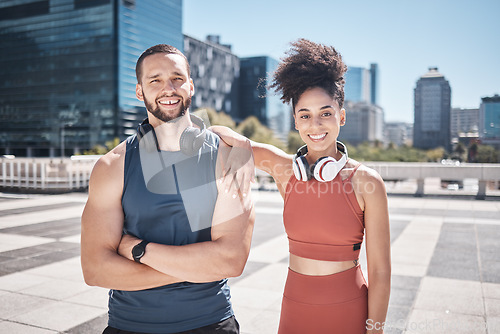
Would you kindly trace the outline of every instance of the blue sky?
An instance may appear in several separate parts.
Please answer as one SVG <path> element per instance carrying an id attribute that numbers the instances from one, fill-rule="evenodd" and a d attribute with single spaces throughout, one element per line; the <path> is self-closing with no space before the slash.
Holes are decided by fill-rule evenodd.
<path id="1" fill-rule="evenodd" d="M 378 63 L 380 76 L 379 101 L 385 112 L 385 121 L 398 121 L 413 122 L 413 90 L 419 77 L 427 72 L 429 66 L 436 66 L 450 83 L 452 90 L 452 107 L 478 108 L 482 97 L 500 93 L 500 0 L 421 0 L 415 1 L 399 0 L 346 0 L 342 1 L 332 0 L 288 0 L 183 0 L 183 29 L 185 34 L 203 40 L 209 34 L 220 35 L 222 44 L 231 44 L 233 52 L 240 57 L 264 55 L 279 59 L 288 48 L 290 42 L 302 37 L 321 43 L 334 46 L 341 52 L 347 65 L 369 68 L 369 63 Z"/>

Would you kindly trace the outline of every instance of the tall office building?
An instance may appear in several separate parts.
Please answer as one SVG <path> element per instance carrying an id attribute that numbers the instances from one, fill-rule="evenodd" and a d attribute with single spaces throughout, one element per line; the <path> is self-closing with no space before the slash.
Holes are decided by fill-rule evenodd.
<path id="1" fill-rule="evenodd" d="M 369 69 L 361 67 L 355 67 L 349 66 L 345 76 L 345 82 L 344 95 L 346 115 L 346 125 L 341 128 L 340 138 L 352 144 L 357 144 L 365 142 L 383 141 L 383 135 L 384 114 L 382 108 L 378 106 L 378 65 L 373 63 Z"/>
<path id="2" fill-rule="evenodd" d="M 139 121 L 146 116 L 144 105 L 135 98 L 135 64 L 138 57 L 146 48 L 159 43 L 170 44 L 182 50 L 183 46 L 182 23 L 182 0 L 5 0 L 0 3 L 0 152 L 24 156 L 56 156 L 62 153 L 66 155 L 87 149 L 117 137 L 122 139 L 134 132 Z"/>
<path id="3" fill-rule="evenodd" d="M 439 73 L 437 67 L 431 67 L 428 72 L 419 79 L 414 90 L 414 126 L 413 143 L 414 147 L 425 149 L 432 149 L 440 146 L 450 151 L 451 147 L 450 126 L 451 98 L 451 89 L 449 83 L 441 73 Z"/>
<path id="4" fill-rule="evenodd" d="M 346 112 L 346 121 L 345 125 L 341 127 L 339 137 L 340 141 L 345 141 L 351 144 L 358 144 L 365 142 L 383 141 L 383 136 L 384 114 L 382 108 L 373 104 L 365 102 L 360 102 L 346 101 L 344 105 Z"/>
<path id="5" fill-rule="evenodd" d="M 238 104 L 240 61 L 238 57 L 232 53 L 230 45 L 224 45 L 220 43 L 220 37 L 215 35 L 209 35 L 204 42 L 189 36 L 184 35 L 184 52 L 189 62 L 191 70 L 191 78 L 193 79 L 195 87 L 195 94 L 192 100 L 192 110 L 200 108 L 212 108 L 218 111 L 222 111 L 229 115 L 235 120 L 239 120 L 238 109 Z"/>
<path id="6" fill-rule="evenodd" d="M 241 119 L 245 118 L 252 115 L 257 117 L 261 123 L 268 127 L 281 139 L 285 141 L 291 128 L 291 112 L 287 106 L 283 104 L 276 93 L 267 88 L 269 78 L 276 69 L 278 65 L 278 61 L 272 58 L 266 56 L 256 57 L 242 58 L 240 64 L 240 86 L 239 109 L 239 115 Z"/>
<path id="7" fill-rule="evenodd" d="M 346 82 L 344 90 L 345 100 L 356 102 L 365 102 L 378 105 L 378 65 L 374 63 L 371 64 L 369 69 L 361 67 L 348 66 L 348 69 L 344 77 Z"/>
<path id="8" fill-rule="evenodd" d="M 371 84 L 370 91 L 370 103 L 377 105 L 379 105 L 379 96 L 378 98 L 379 90 L 379 81 L 378 64 L 374 63 L 370 64 L 370 86 Z"/>
<path id="9" fill-rule="evenodd" d="M 495 146 L 498 149 L 500 149 L 500 96 L 497 94 L 491 97 L 483 97 L 480 107 L 479 118 L 479 137 L 482 143 Z"/>

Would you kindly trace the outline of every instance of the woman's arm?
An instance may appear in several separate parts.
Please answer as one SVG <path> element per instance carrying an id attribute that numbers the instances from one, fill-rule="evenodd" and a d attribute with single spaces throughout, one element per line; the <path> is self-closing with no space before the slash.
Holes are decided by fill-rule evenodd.
<path id="1" fill-rule="evenodd" d="M 368 168 L 364 168 L 355 175 L 358 177 L 357 187 L 361 192 L 365 205 L 364 211 L 366 236 L 366 248 L 368 268 L 368 312 L 367 333 L 383 333 L 383 328 L 386 318 L 390 293 L 391 270 L 390 249 L 390 232 L 387 196 L 384 183 L 381 177 L 374 171 Z"/>
<path id="2" fill-rule="evenodd" d="M 293 174 L 292 165 L 292 158 L 293 156 L 286 153 L 273 145 L 260 143 L 252 141 L 247 138 L 224 126 L 212 126 L 209 129 L 218 135 L 225 143 L 234 148 L 250 149 L 253 154 L 253 156 L 255 167 L 270 174 L 279 184 L 280 187 L 284 187 L 289 178 Z"/>

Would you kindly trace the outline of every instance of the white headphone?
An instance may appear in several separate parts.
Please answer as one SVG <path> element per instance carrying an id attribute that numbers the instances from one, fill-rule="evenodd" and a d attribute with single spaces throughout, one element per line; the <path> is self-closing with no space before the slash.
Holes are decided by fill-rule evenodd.
<path id="1" fill-rule="evenodd" d="M 327 182 L 332 181 L 345 165 L 347 161 L 348 155 L 346 146 L 337 140 L 337 149 L 342 153 L 342 157 L 338 161 L 332 157 L 328 156 L 319 158 L 315 163 L 310 166 L 309 165 L 304 155 L 308 152 L 307 145 L 305 145 L 299 148 L 293 159 L 293 169 L 296 179 L 303 181 L 309 181 L 312 177 L 321 182 Z"/>

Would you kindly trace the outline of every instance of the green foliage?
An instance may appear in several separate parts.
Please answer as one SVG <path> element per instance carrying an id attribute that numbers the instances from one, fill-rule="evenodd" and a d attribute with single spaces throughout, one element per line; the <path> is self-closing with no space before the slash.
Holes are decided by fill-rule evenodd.
<path id="1" fill-rule="evenodd" d="M 491 146 L 474 143 L 467 149 L 464 145 L 457 145 L 455 149 L 451 154 L 447 153 L 445 149 L 441 147 L 429 150 L 423 150 L 404 145 L 399 147 L 393 145 L 389 145 L 385 148 L 381 147 L 380 143 L 363 143 L 356 146 L 346 144 L 348 148 L 350 157 L 360 161 L 385 161 L 408 162 L 437 162 L 449 158 L 462 161 L 468 156 L 467 162 L 490 163 L 500 163 L 500 152 Z"/>
<path id="2" fill-rule="evenodd" d="M 217 112 L 211 108 L 204 109 L 198 109 L 193 113 L 203 118 L 207 124 L 207 127 L 213 125 L 219 125 L 228 127 L 234 130 L 236 127 L 234 120 L 230 116 L 223 112 Z"/>
<path id="3" fill-rule="evenodd" d="M 115 147 L 120 143 L 120 139 L 116 136 L 113 140 L 106 142 L 105 146 L 101 145 L 95 145 L 92 149 L 84 151 L 82 155 L 104 155 Z"/>
<path id="4" fill-rule="evenodd" d="M 451 155 L 451 158 L 455 160 L 462 161 L 466 161 L 467 149 L 463 143 L 459 142 L 455 145 L 455 146 Z"/>
<path id="5" fill-rule="evenodd" d="M 279 139 L 275 137 L 273 132 L 268 128 L 262 125 L 258 119 L 254 116 L 249 116 L 244 120 L 236 127 L 235 131 L 252 140 L 257 142 L 270 144 L 275 146 L 283 150 L 286 150 L 286 145 Z"/>
<path id="6" fill-rule="evenodd" d="M 432 149 L 427 151 L 426 154 L 428 161 L 433 162 L 437 162 L 441 161 L 444 157 L 446 153 L 446 150 L 442 147 L 437 147 L 439 148 Z"/>
<path id="7" fill-rule="evenodd" d="M 395 145 L 390 145 L 385 149 L 380 143 L 372 144 L 366 142 L 356 146 L 347 144 L 349 155 L 352 158 L 359 161 L 384 161 L 407 162 L 429 161 L 430 160 L 425 151 L 404 145 L 400 147 L 396 147 Z"/>
<path id="8" fill-rule="evenodd" d="M 493 147 L 494 146 L 484 145 L 478 145 L 477 152 L 477 162 L 480 163 L 496 163 L 500 162 L 500 152 Z"/>

